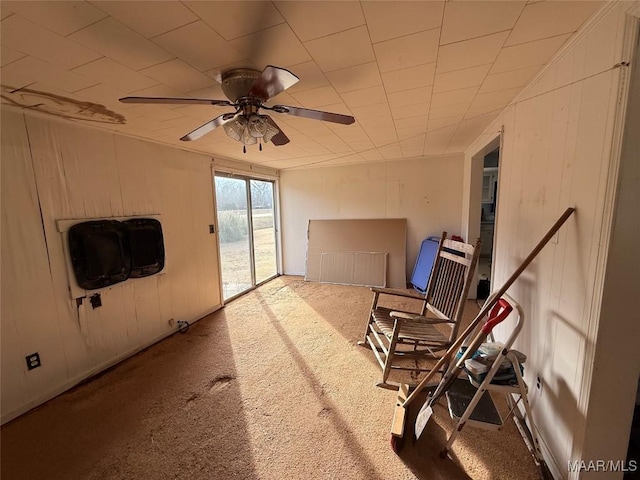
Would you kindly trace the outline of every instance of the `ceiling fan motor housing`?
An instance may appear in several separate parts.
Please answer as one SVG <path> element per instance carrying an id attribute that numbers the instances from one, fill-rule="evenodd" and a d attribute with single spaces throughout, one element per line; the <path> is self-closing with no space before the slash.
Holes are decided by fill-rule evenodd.
<path id="1" fill-rule="evenodd" d="M 240 98 L 247 96 L 256 79 L 260 77 L 261 72 L 253 69 L 243 68 L 239 68 L 228 71 L 222 74 L 222 81 L 221 88 L 226 97 L 232 102 L 237 103 Z"/>

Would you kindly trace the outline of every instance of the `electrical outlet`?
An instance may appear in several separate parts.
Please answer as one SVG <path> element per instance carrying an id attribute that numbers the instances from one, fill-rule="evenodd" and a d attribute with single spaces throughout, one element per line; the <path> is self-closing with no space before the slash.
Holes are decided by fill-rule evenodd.
<path id="1" fill-rule="evenodd" d="M 540 394 L 542 393 L 543 385 L 543 381 L 541 376 L 539 375 L 537 377 L 536 386 L 537 390 L 541 393 Z"/>
<path id="2" fill-rule="evenodd" d="M 41 362 L 38 351 L 34 353 L 29 355 L 25 357 L 26 359 L 28 370 L 31 370 L 37 368 L 41 366 Z"/>

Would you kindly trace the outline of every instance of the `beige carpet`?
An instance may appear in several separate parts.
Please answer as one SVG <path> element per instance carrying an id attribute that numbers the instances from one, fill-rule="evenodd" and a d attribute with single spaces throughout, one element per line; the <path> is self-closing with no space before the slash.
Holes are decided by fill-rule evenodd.
<path id="1" fill-rule="evenodd" d="M 365 288 L 306 283 L 300 277 L 281 277 L 236 300 L 222 310 L 192 325 L 187 334 L 178 333 L 101 375 L 4 426 L 1 433 L 1 471 L 3 480 L 104 479 L 375 479 L 538 479 L 535 465 L 512 421 L 499 433 L 466 427 L 454 445 L 452 459 L 441 459 L 438 455 L 453 424 L 442 401 L 420 441 L 408 441 L 400 456 L 395 455 L 388 444 L 395 392 L 374 387 L 381 373 L 371 351 L 356 345 L 363 332 L 372 294 Z M 469 301 L 466 315 L 472 318 L 478 309 Z"/>

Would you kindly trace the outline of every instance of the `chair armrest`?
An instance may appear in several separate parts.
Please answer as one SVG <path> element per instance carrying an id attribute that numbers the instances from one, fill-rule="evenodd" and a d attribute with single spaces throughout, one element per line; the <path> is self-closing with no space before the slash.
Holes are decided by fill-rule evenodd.
<path id="1" fill-rule="evenodd" d="M 453 320 L 434 317 L 428 317 L 416 314 L 413 314 L 400 311 L 391 311 L 390 313 L 391 317 L 404 320 L 408 320 L 420 323 L 429 324 L 455 323 Z"/>
<path id="2" fill-rule="evenodd" d="M 420 300 L 424 300 L 425 299 L 424 295 L 423 295 L 409 291 L 404 291 L 386 288 L 375 287 L 371 287 L 370 290 L 375 293 L 390 295 L 398 296 Z"/>

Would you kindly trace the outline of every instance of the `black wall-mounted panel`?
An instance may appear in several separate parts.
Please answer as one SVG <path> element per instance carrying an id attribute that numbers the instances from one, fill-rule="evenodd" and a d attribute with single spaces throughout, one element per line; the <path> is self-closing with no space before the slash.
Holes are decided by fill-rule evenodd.
<path id="1" fill-rule="evenodd" d="M 126 229 L 131 250 L 131 268 L 130 277 L 136 278 L 143 277 L 155 274 L 159 272 L 164 268 L 165 255 L 162 228 L 159 220 L 145 218 L 125 220 L 123 223 Z"/>
<path id="2" fill-rule="evenodd" d="M 83 289 L 90 290 L 101 288 L 126 280 L 130 276 L 131 268 L 131 253 L 126 229 L 122 223 L 114 220 L 99 220 L 80 223 L 72 226 L 68 233 L 68 238 L 72 264 L 78 285 Z"/>

